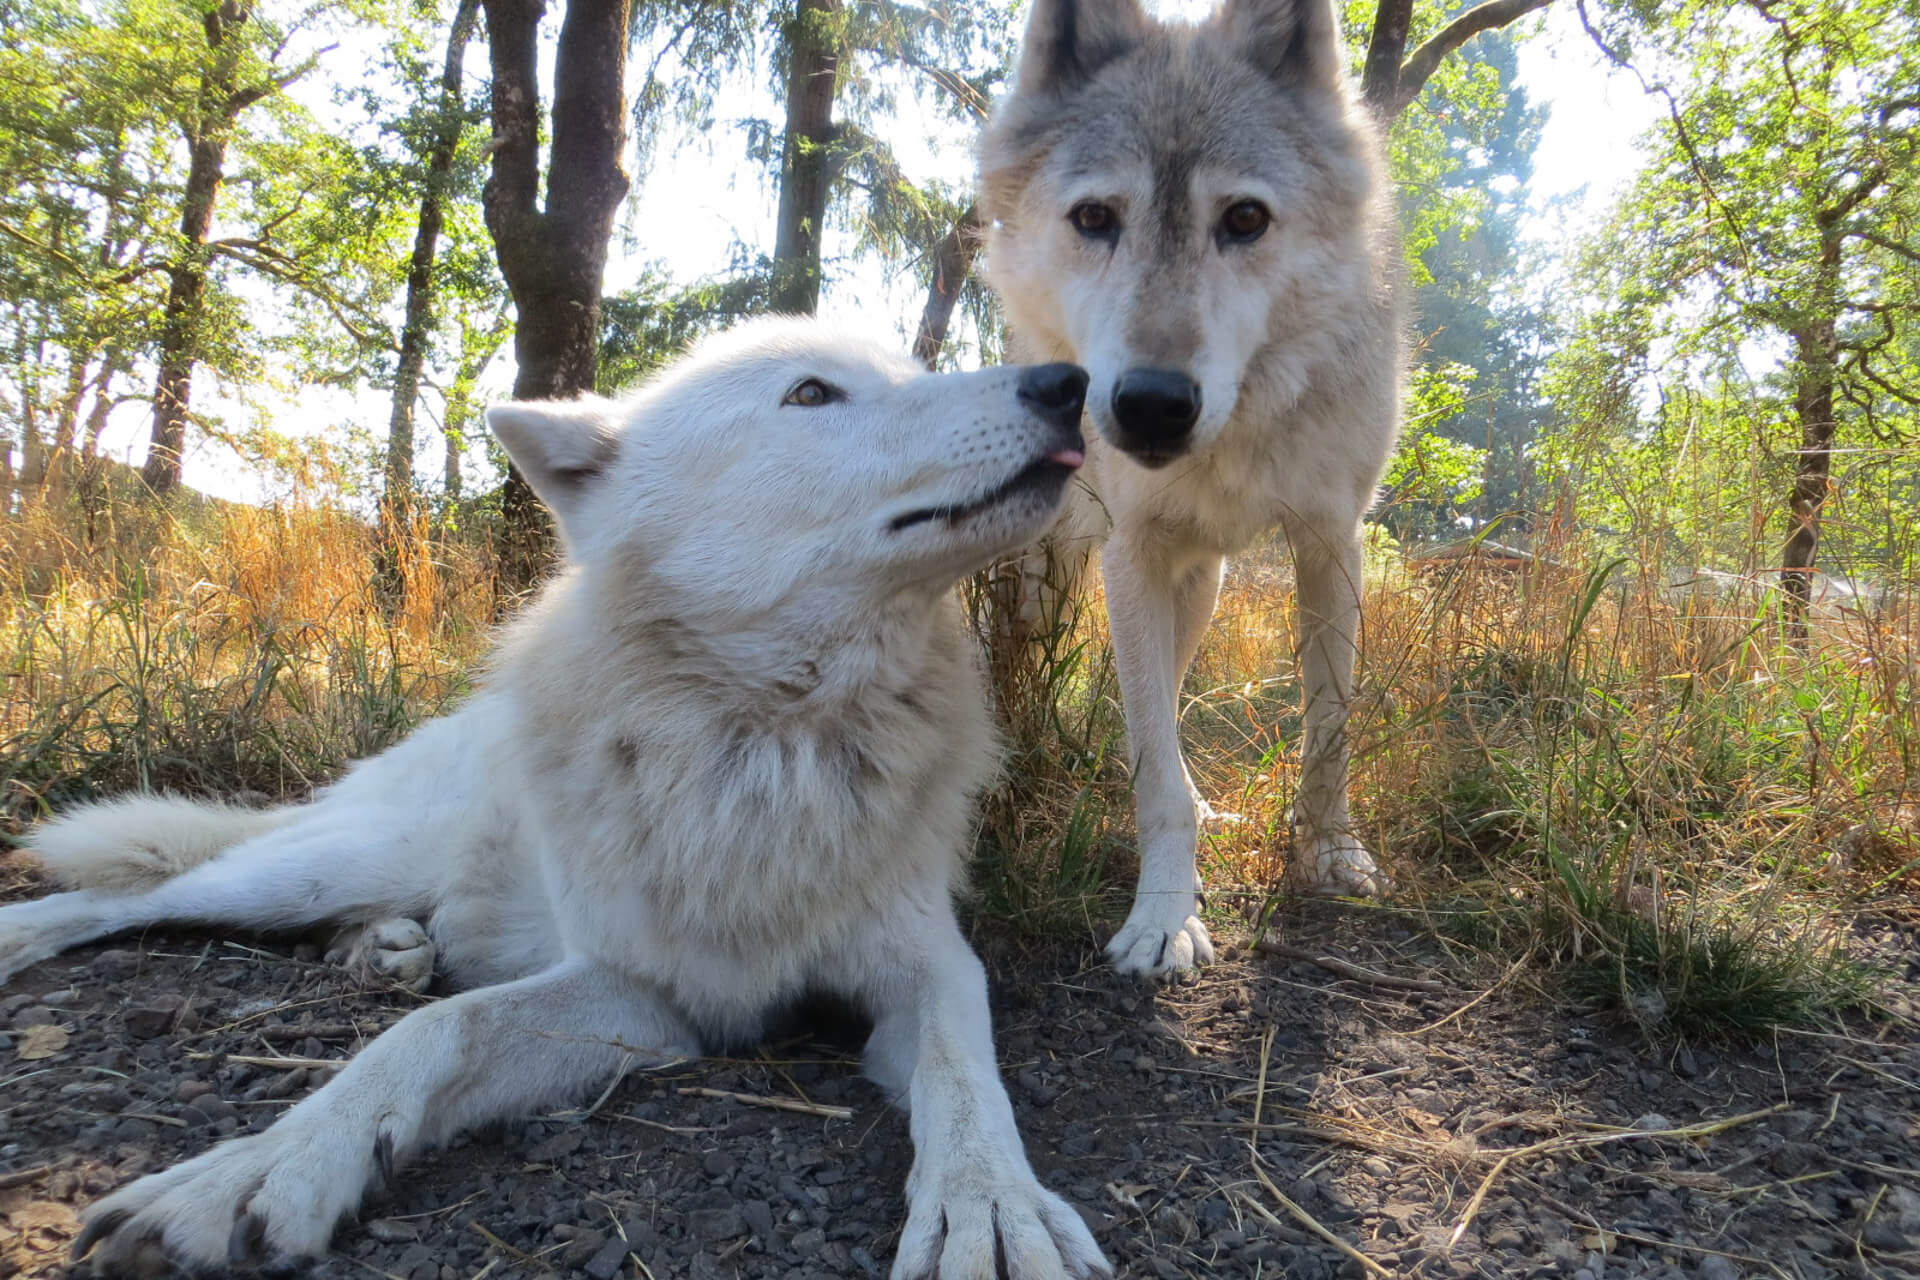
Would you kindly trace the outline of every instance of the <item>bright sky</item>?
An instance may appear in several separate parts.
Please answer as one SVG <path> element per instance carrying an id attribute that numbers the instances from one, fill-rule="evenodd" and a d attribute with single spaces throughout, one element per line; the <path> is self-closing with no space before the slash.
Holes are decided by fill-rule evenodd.
<path id="1" fill-rule="evenodd" d="M 1561 0 L 1548 9 L 1543 33 L 1519 48 L 1519 79 L 1532 101 L 1550 111 L 1535 158 L 1527 236 L 1545 247 L 1596 223 L 1638 167 L 1635 139 L 1656 119 L 1657 107 L 1628 75 L 1610 70 L 1588 40 L 1571 5 Z M 676 279 L 691 282 L 726 270 L 734 240 L 759 245 L 771 240 L 775 198 L 767 183 L 746 166 L 744 139 L 725 116 L 709 138 L 684 138 L 662 147 L 626 219 L 639 248 L 629 255 L 617 243 L 606 283 L 610 292 L 632 281 L 649 262 L 663 262 Z M 924 296 L 913 264 L 831 267 L 822 310 L 910 338 Z M 901 126 L 888 131 L 910 176 L 962 184 L 972 173 L 968 130 L 910 108 Z M 257 501 L 269 495 L 259 474 L 224 445 L 198 438 L 190 448 L 184 471 L 187 484 L 222 497 Z M 304 421 L 320 426 L 348 421 L 383 431 L 387 411 L 384 397 L 309 388 L 273 411 L 277 423 Z M 110 454 L 138 464 L 144 454 L 149 418 L 145 405 L 126 405 L 117 413 L 102 442 Z M 776 103 L 757 85 L 734 110 L 734 117 L 778 118 Z M 204 376 L 195 387 L 196 401 L 243 422 L 249 411 L 222 403 Z M 437 475 L 439 439 L 423 412 L 421 471 Z M 1205 9 L 1206 0 L 1164 0 L 1152 7 L 1175 14 Z M 507 360 L 495 364 L 499 395 L 511 379 Z M 484 69 L 484 58 L 469 54 L 470 75 Z M 829 237 L 829 258 L 850 247 Z"/>

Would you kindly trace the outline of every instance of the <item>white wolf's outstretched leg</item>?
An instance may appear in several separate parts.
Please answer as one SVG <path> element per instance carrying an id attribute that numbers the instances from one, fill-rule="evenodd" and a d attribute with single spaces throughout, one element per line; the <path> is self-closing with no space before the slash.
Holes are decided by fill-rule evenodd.
<path id="1" fill-rule="evenodd" d="M 414 878 L 362 824 L 336 826 L 317 810 L 143 890 L 82 889 L 0 907 L 0 981 L 59 952 L 127 931 L 166 924 L 215 924 L 246 930 L 298 929 L 331 921 L 376 920 L 425 912 L 432 887 Z"/>
<path id="2" fill-rule="evenodd" d="M 375 1180 L 389 1178 L 403 1161 L 469 1127 L 574 1096 L 613 1073 L 627 1054 L 658 1064 L 698 1052 L 694 1035 L 644 984 L 582 961 L 571 961 L 521 981 L 473 990 L 416 1010 L 368 1046 L 329 1084 L 301 1102 L 264 1133 L 232 1140 L 165 1172 L 141 1179 L 88 1208 L 75 1256 L 97 1245 L 98 1270 L 116 1271 L 152 1240 L 187 1267 L 224 1270 L 323 1254 L 339 1220 L 354 1210 Z"/>
<path id="3" fill-rule="evenodd" d="M 1327 896 L 1373 896 L 1387 889 L 1386 877 L 1351 829 L 1347 795 L 1349 752 L 1347 728 L 1361 616 L 1361 554 L 1356 521 L 1348 528 L 1288 523 L 1287 532 L 1296 569 L 1298 626 L 1304 693 L 1301 781 L 1294 808 L 1294 855 L 1288 867 L 1288 880 L 1301 892 Z"/>
<path id="4" fill-rule="evenodd" d="M 1133 908 L 1106 951 L 1118 972 L 1155 978 L 1213 960 L 1210 935 L 1197 916 L 1196 811 L 1178 738 L 1176 685 L 1211 613 L 1219 582 L 1220 562 L 1213 557 L 1176 575 L 1159 550 L 1118 533 L 1106 546 L 1103 558 L 1111 639 L 1121 688 L 1135 792 L 1140 871 Z"/>
<path id="5" fill-rule="evenodd" d="M 1089 1280 L 1113 1273 L 1078 1212 L 1038 1183 L 1027 1160 L 994 1055 L 984 969 L 959 932 L 945 903 L 920 912 L 903 905 L 904 920 L 889 922 L 887 937 L 918 940 L 917 950 L 892 952 L 862 994 L 878 1014 L 867 1054 L 868 1073 L 908 1106 L 915 1156 L 907 1186 L 908 1216 L 891 1274 L 893 1280 L 1004 1276 L 1011 1280 Z"/>

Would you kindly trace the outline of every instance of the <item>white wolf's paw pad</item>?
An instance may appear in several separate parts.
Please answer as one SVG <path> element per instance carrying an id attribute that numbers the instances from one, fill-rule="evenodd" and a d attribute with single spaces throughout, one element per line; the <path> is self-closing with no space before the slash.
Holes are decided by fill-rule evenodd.
<path id="1" fill-rule="evenodd" d="M 421 925 L 413 919 L 394 917 L 350 927 L 335 936 L 325 957 L 327 962 L 342 965 L 369 981 L 391 983 L 415 992 L 423 991 L 431 981 L 436 953 L 434 945 Z"/>
<path id="2" fill-rule="evenodd" d="M 1117 973 L 1153 980 L 1162 979 L 1212 962 L 1215 955 L 1209 934 L 1204 924 L 1194 915 L 1165 919 L 1156 912 L 1144 912 L 1137 906 L 1121 930 L 1107 945 L 1107 954 Z"/>
<path id="3" fill-rule="evenodd" d="M 381 1142 L 354 1143 L 346 1133 L 317 1131 L 284 1122 L 265 1133 L 233 1140 L 166 1171 L 139 1180 L 90 1206 L 82 1216 L 83 1228 L 72 1249 L 76 1259 L 92 1254 L 94 1273 L 106 1275 L 145 1271 L 157 1252 L 186 1269 L 222 1272 L 324 1255 L 337 1223 L 355 1210 L 374 1170 L 392 1167 L 391 1145 Z"/>
<path id="4" fill-rule="evenodd" d="M 1362 898 L 1383 896 L 1391 887 L 1391 880 L 1363 846 L 1351 840 L 1331 840 L 1309 847 L 1290 870 L 1290 879 L 1296 891 L 1310 896 L 1329 897 L 1345 896 Z"/>
<path id="5" fill-rule="evenodd" d="M 1114 1274 L 1081 1215 L 1061 1198 L 1045 1190 L 1030 1175 L 949 1178 L 945 1186 L 928 1194 L 914 1196 L 890 1280 L 1036 1280 L 1108 1280 Z"/>

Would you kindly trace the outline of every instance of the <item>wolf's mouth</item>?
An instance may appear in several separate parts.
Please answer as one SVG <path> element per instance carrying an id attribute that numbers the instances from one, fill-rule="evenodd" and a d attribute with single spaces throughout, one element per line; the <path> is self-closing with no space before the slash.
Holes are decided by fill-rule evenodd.
<path id="1" fill-rule="evenodd" d="M 1033 461 L 1006 481 L 984 494 L 967 502 L 915 509 L 893 518 L 889 527 L 895 533 L 925 522 L 937 520 L 953 525 L 1024 493 L 1059 489 L 1085 459 L 1079 448 L 1061 448 Z"/>

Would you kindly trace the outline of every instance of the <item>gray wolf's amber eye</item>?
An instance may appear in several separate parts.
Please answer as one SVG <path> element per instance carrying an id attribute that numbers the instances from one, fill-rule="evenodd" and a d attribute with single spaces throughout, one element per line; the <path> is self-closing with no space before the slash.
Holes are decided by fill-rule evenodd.
<path id="1" fill-rule="evenodd" d="M 1229 207 L 1222 216 L 1219 225 L 1219 236 L 1223 242 L 1250 243 L 1264 234 L 1271 222 L 1271 213 L 1259 200 L 1241 200 Z"/>
<path id="2" fill-rule="evenodd" d="M 840 389 L 819 379 L 809 378 L 796 384 L 783 399 L 782 404 L 804 407 L 817 407 L 847 399 L 845 393 Z"/>
<path id="3" fill-rule="evenodd" d="M 1116 238 L 1120 229 L 1119 217 L 1110 206 L 1094 201 L 1082 201 L 1070 210 L 1068 219 L 1079 233 L 1090 238 L 1109 240 Z"/>

